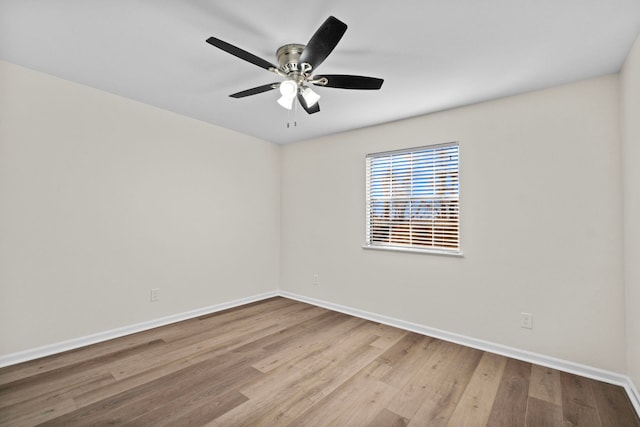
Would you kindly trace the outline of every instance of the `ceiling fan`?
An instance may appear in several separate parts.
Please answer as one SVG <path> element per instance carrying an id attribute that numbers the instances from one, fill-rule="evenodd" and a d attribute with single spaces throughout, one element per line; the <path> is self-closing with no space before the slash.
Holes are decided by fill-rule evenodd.
<path id="1" fill-rule="evenodd" d="M 312 114 L 320 111 L 318 101 L 320 96 L 309 87 L 309 85 L 346 89 L 373 90 L 380 89 L 383 83 L 383 79 L 363 76 L 336 74 L 314 75 L 312 74 L 334 49 L 346 31 L 347 25 L 331 15 L 317 30 L 306 45 L 298 44 L 287 44 L 277 49 L 278 66 L 235 46 L 214 37 L 209 37 L 206 41 L 210 44 L 239 58 L 272 72 L 286 79 L 281 82 L 271 83 L 231 94 L 230 97 L 241 98 L 265 92 L 279 88 L 281 96 L 277 103 L 287 109 L 291 109 L 296 98 L 307 113 Z"/>

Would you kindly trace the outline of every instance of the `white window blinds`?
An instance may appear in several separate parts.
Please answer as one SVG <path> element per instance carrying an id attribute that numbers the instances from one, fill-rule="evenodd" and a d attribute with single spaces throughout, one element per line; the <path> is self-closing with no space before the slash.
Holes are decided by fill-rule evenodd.
<path id="1" fill-rule="evenodd" d="M 444 144 L 383 153 L 369 154 L 366 159 L 366 246 L 371 247 L 406 248 L 442 252 L 459 253 L 459 148 L 457 143 Z"/>

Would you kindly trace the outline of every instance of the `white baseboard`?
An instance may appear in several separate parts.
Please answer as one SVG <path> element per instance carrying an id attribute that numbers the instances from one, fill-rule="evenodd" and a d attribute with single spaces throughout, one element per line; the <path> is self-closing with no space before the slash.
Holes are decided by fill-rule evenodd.
<path id="1" fill-rule="evenodd" d="M 623 387 L 627 393 L 630 400 L 638 415 L 640 416 L 640 394 L 629 376 L 564 360 L 474 338 L 437 329 L 366 311 L 296 294 L 281 290 L 278 295 L 291 299 L 303 302 L 376 322 L 466 346 L 547 367 L 589 378 Z"/>
<path id="2" fill-rule="evenodd" d="M 279 290 L 260 294 L 157 319 L 45 346 L 0 356 L 0 368 L 82 347 L 177 322 L 277 296 L 288 298 L 365 319 L 485 351 L 552 368 L 612 384 L 622 386 L 626 391 L 630 400 L 638 415 L 640 416 L 640 393 L 629 376 L 543 355 L 445 331 L 362 310 Z"/>
<path id="3" fill-rule="evenodd" d="M 628 378 L 628 383 L 624 387 L 627 392 L 628 396 L 636 411 L 636 412 L 640 418 L 640 393 L 633 382 L 630 377 L 626 377 Z"/>
<path id="4" fill-rule="evenodd" d="M 120 337 L 147 330 L 196 317 L 220 311 L 280 295 L 277 291 L 271 291 L 266 293 L 260 294 L 194 310 L 115 329 L 98 333 L 32 349 L 0 356 L 0 368 L 47 356 Z"/>

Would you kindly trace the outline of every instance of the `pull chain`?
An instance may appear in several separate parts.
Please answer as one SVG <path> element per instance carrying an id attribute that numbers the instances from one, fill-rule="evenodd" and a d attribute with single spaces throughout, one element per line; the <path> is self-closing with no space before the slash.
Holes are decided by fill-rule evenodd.
<path id="1" fill-rule="evenodd" d="M 298 101 L 297 103 L 295 99 L 294 101 L 294 105 L 292 109 L 287 111 L 288 117 L 287 124 L 287 128 L 296 127 L 297 127 L 297 121 Z M 293 124 L 291 124 L 291 118 L 293 114 Z"/>

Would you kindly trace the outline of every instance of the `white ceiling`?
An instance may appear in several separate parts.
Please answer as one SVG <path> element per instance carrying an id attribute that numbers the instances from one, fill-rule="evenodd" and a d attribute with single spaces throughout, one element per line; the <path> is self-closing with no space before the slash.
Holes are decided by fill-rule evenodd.
<path id="1" fill-rule="evenodd" d="M 391 2 L 378 0 L 325 1 L 241 0 L 227 1 L 203 0 L 0 0 L 0 59 L 277 143 L 286 143 L 377 124 L 617 72 L 640 31 L 640 0 L 404 0 Z M 331 55 L 318 69 L 318 74 L 353 74 L 385 78 L 381 91 L 363 91 L 319 88 L 321 112 L 309 116 L 301 109 L 293 116 L 276 103 L 280 93 L 273 91 L 241 99 L 228 98 L 228 94 L 280 80 L 277 76 L 205 43 L 209 35 L 219 38 L 276 64 L 275 50 L 284 43 L 305 43 L 330 14 L 348 24 L 347 32 Z M 297 126 L 286 128 L 295 119 Z"/>

